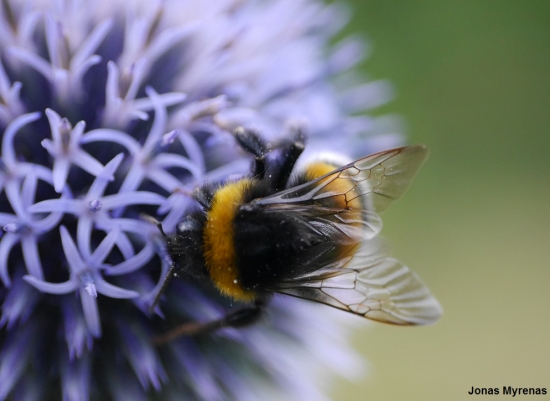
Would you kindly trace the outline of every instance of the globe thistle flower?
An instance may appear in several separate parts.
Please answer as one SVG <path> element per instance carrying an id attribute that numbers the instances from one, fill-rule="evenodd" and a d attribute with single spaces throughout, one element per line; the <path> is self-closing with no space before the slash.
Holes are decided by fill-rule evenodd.
<path id="1" fill-rule="evenodd" d="M 352 38 L 328 45 L 347 18 L 341 5 L 324 5 L 314 0 L 243 1 L 229 0 L 210 2 L 99 0 L 93 4 L 78 0 L 3 0 L 0 9 L 0 128 L 2 133 L 0 159 L 0 306 L 0 400 L 178 399 L 241 400 L 264 398 L 323 399 L 328 376 L 354 373 L 360 366 L 345 343 L 350 324 L 346 314 L 291 299 L 276 297 L 264 322 L 244 330 L 224 329 L 211 336 L 186 337 L 157 348 L 150 339 L 183 321 L 216 319 L 231 307 L 226 299 L 189 279 L 172 281 L 161 307 L 153 315 L 147 311 L 167 269 L 156 227 L 140 218 L 142 212 L 159 217 L 169 233 L 193 205 L 189 194 L 198 184 L 248 172 L 249 158 L 236 146 L 231 132 L 238 126 L 253 128 L 270 141 L 277 141 L 298 126 L 306 127 L 310 140 L 309 153 L 328 148 L 361 155 L 381 146 L 390 147 L 401 138 L 395 133 L 380 133 L 378 120 L 356 114 L 388 100 L 387 84 L 375 81 L 359 86 L 351 68 L 364 56 L 361 43 Z"/>

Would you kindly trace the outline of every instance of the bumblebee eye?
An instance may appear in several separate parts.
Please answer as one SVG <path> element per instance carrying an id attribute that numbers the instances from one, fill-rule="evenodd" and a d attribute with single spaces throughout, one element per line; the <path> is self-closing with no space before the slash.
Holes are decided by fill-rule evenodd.
<path id="1" fill-rule="evenodd" d="M 185 219 L 180 221 L 176 226 L 176 233 L 181 235 L 181 234 L 193 232 L 202 232 L 202 227 L 201 223 L 198 219 L 194 218 L 191 216 L 187 216 Z"/>

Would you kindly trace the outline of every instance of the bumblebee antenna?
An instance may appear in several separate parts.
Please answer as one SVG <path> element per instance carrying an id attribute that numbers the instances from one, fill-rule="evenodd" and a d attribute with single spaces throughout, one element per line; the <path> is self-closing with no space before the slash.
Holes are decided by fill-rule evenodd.
<path id="1" fill-rule="evenodd" d="M 145 221 L 155 225 L 162 235 L 163 237 L 167 237 L 163 229 L 162 224 L 160 221 L 153 217 L 147 214 L 142 213 L 141 215 L 140 213 L 140 218 Z"/>
<path id="2" fill-rule="evenodd" d="M 153 313 L 155 308 L 159 301 L 161 296 L 170 282 L 173 276 L 175 275 L 176 267 L 174 263 L 170 257 L 170 268 L 166 276 L 165 276 L 161 287 L 157 293 L 152 303 L 149 307 L 149 312 Z M 167 236 L 163 229 L 162 224 L 160 221 L 149 215 L 141 214 L 142 219 L 151 223 L 155 225 L 161 233 L 163 237 L 167 238 Z"/>
<path id="3" fill-rule="evenodd" d="M 165 290 L 175 273 L 176 268 L 173 262 L 171 260 L 170 267 L 170 268 L 167 274 L 164 278 L 162 285 L 160 289 L 157 293 L 152 303 L 149 308 L 149 313 L 153 313 L 155 308 L 159 301 L 161 296 L 164 292 Z"/>

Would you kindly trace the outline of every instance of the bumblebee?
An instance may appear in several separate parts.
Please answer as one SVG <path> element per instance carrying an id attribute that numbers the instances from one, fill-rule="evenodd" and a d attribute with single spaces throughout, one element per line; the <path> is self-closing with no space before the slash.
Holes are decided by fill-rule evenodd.
<path id="1" fill-rule="evenodd" d="M 152 304 L 152 310 L 172 277 L 189 275 L 213 284 L 222 294 L 237 301 L 248 303 L 247 307 L 229 313 L 220 319 L 204 323 L 187 323 L 156 339 L 160 344 L 182 335 L 189 335 L 216 330 L 223 327 L 240 327 L 254 323 L 260 316 L 274 293 L 280 293 L 328 305 L 372 320 L 400 325 L 420 325 L 433 323 L 441 316 L 441 309 L 437 301 L 416 275 L 398 261 L 388 256 L 383 243 L 376 237 L 382 226 L 379 214 L 406 191 L 428 154 L 427 148 L 422 145 L 409 146 L 373 154 L 341 167 L 329 161 L 313 161 L 300 169 L 294 168 L 304 148 L 304 139 L 301 134 L 274 149 L 278 157 L 255 132 L 241 128 L 235 130 L 235 138 L 242 148 L 255 156 L 250 176 L 218 185 L 206 184 L 194 191 L 192 195 L 202 208 L 191 213 L 177 225 L 175 234 L 165 235 L 159 222 L 158 226 L 165 239 L 168 253 L 172 261 L 170 269 Z"/>

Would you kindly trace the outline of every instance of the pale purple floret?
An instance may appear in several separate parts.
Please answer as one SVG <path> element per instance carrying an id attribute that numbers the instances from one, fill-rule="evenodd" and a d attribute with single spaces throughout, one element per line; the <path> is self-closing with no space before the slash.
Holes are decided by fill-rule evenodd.
<path id="1" fill-rule="evenodd" d="M 85 128 L 85 122 L 81 121 L 73 128 L 66 118 L 62 118 L 53 110 L 47 108 L 46 113 L 49 120 L 50 128 L 53 140 L 48 139 L 44 139 L 41 144 L 48 152 L 54 161 L 52 170 L 54 186 L 55 191 L 60 193 L 65 186 L 70 167 L 74 164 L 90 174 L 97 176 L 102 172 L 103 166 L 95 159 L 80 148 L 80 140 Z M 113 181 L 115 176 L 110 176 L 108 180 Z"/>
<path id="2" fill-rule="evenodd" d="M 70 270 L 70 279 L 62 283 L 48 283 L 30 275 L 23 278 L 42 292 L 53 294 L 66 294 L 72 292 L 79 292 L 83 306 L 84 314 L 88 328 L 92 335 L 96 337 L 101 336 L 101 329 L 97 306 L 95 299 L 98 293 L 114 298 L 135 298 L 139 296 L 139 292 L 122 289 L 106 282 L 102 277 L 100 271 L 105 259 L 111 251 L 116 242 L 117 238 L 120 234 L 120 230 L 116 228 L 110 231 L 93 253 L 88 256 L 82 256 L 82 251 L 77 248 L 65 226 L 61 226 L 60 231 L 63 248 Z"/>
<path id="3" fill-rule="evenodd" d="M 11 82 L 6 74 L 1 62 L 0 63 L 0 121 L 3 125 L 7 125 L 12 120 L 19 115 L 23 113 L 24 107 L 20 98 L 21 82 Z"/>
<path id="4" fill-rule="evenodd" d="M 236 306 L 212 289 L 185 276 L 172 281 L 153 315 L 147 311 L 168 267 L 162 236 L 143 214 L 160 219 L 166 232 L 173 233 L 179 221 L 199 205 L 189 196 L 197 186 L 242 176 L 249 171 L 250 159 L 236 144 L 232 132 L 239 125 L 257 130 L 272 144 L 291 135 L 297 127 L 306 130 L 309 140 L 306 152 L 341 151 L 355 157 L 400 143 L 401 136 L 390 118 L 366 116 L 363 112 L 388 101 L 392 90 L 384 80 L 360 84 L 352 69 L 366 53 L 363 42 L 353 37 L 331 45 L 333 36 L 347 21 L 346 9 L 337 4 L 326 5 L 317 0 L 248 0 L 190 1 L 99 0 L 95 1 L 5 0 L 0 5 L 0 400 L 144 400 L 153 398 L 167 400 L 324 399 L 331 375 L 358 372 L 361 366 L 346 345 L 350 324 L 346 316 L 298 300 L 275 297 L 262 323 L 244 330 L 224 329 L 215 334 L 196 338 L 186 337 L 157 348 L 150 339 L 183 322 L 217 319 Z"/>

